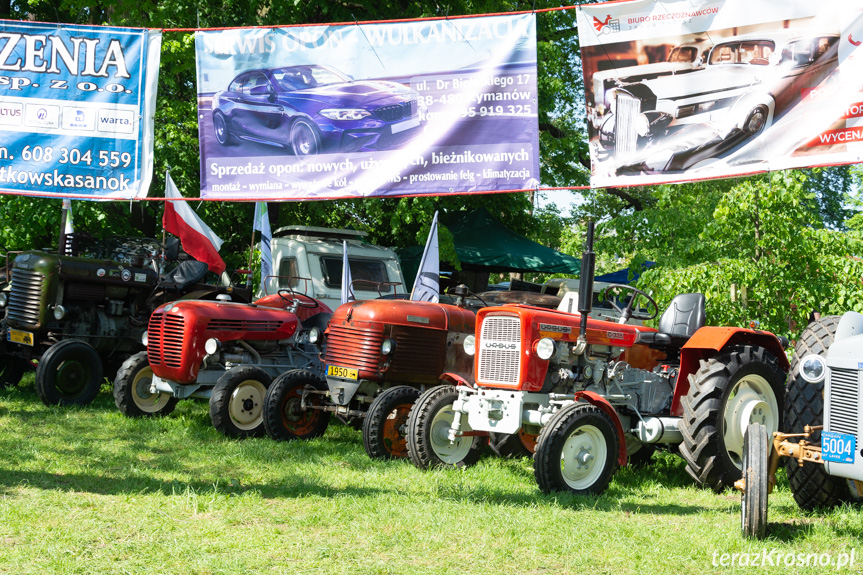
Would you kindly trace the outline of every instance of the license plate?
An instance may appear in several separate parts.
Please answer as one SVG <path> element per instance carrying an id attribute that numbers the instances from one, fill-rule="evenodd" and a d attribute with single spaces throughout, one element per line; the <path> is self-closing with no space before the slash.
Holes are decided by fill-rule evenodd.
<path id="1" fill-rule="evenodd" d="M 20 331 L 12 329 L 9 329 L 8 336 L 8 341 L 25 345 L 32 346 L 34 345 L 34 337 L 32 333 L 28 332 Z"/>
<path id="2" fill-rule="evenodd" d="M 822 431 L 821 445 L 822 449 L 822 460 L 832 462 L 854 464 L 856 446 L 856 439 L 853 435 L 834 432 Z"/>
<path id="3" fill-rule="evenodd" d="M 345 379 L 354 380 L 358 380 L 358 370 L 333 365 L 329 365 L 327 368 L 327 375 L 330 376 Z"/>
<path id="4" fill-rule="evenodd" d="M 405 121 L 394 124 L 391 126 L 392 134 L 394 134 L 410 129 L 414 128 L 420 125 L 419 117 L 414 117 L 416 118 L 409 119 Z"/>

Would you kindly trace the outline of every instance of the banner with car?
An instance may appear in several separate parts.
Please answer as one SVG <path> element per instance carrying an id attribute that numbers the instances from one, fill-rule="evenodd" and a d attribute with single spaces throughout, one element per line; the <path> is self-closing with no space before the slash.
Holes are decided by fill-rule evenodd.
<path id="1" fill-rule="evenodd" d="M 161 32 L 138 29 L 47 24 L 0 20 L 0 190 L 12 193 L 69 197 L 125 199 L 145 196 L 152 178 L 154 117 L 161 39 Z"/>
<path id="2" fill-rule="evenodd" d="M 595 187 L 650 184 L 722 177 L 790 168 L 859 162 L 863 146 L 863 102 L 860 45 L 863 41 L 863 0 L 786 0 L 639 0 L 580 6 L 578 15 L 592 166 L 591 185 Z"/>
<path id="3" fill-rule="evenodd" d="M 539 184 L 535 14 L 521 14 L 362 24 L 219 30 L 196 32 L 199 132 L 201 155 L 201 197 L 221 199 L 323 199 L 376 196 L 402 196 L 535 189 Z"/>

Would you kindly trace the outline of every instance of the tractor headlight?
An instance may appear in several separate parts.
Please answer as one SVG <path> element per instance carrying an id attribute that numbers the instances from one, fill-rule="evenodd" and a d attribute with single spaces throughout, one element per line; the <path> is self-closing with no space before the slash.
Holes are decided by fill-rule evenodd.
<path id="1" fill-rule="evenodd" d="M 825 360 L 822 356 L 815 354 L 810 354 L 801 359 L 799 371 L 804 380 L 810 383 L 818 383 L 824 380 L 827 368 Z"/>
<path id="2" fill-rule="evenodd" d="M 7 295 L 5 292 L 0 292 L 0 307 L 6 307 L 7 303 L 8 300 Z"/>
<path id="3" fill-rule="evenodd" d="M 309 342 L 313 344 L 317 344 L 322 339 L 322 333 L 320 329 L 315 327 L 310 330 L 309 335 Z"/>
<path id="4" fill-rule="evenodd" d="M 535 350 L 539 358 L 543 360 L 548 360 L 553 356 L 555 349 L 555 345 L 553 340 L 549 338 L 542 338 L 537 342 Z"/>
<path id="5" fill-rule="evenodd" d="M 475 335 L 471 334 L 466 337 L 463 343 L 464 353 L 470 356 L 475 355 L 476 349 L 476 340 Z"/>
<path id="6" fill-rule="evenodd" d="M 67 312 L 65 308 L 61 304 L 56 304 L 53 310 L 53 315 L 56 320 L 62 320 L 66 316 Z"/>
<path id="7" fill-rule="evenodd" d="M 214 338 L 209 338 L 205 343 L 205 352 L 209 355 L 215 355 L 219 350 L 221 343 L 218 339 Z"/>
<path id="8" fill-rule="evenodd" d="M 141 338 L 141 343 L 146 347 L 148 344 L 148 331 L 145 330 L 142 335 Z"/>
<path id="9" fill-rule="evenodd" d="M 395 352 L 396 344 L 395 340 L 389 338 L 384 340 L 381 346 L 381 352 L 384 356 L 388 356 Z"/>

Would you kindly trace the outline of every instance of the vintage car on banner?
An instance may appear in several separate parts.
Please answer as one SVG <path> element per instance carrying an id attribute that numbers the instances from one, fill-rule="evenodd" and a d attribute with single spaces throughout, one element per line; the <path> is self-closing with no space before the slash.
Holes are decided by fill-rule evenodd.
<path id="1" fill-rule="evenodd" d="M 675 173 L 705 167 L 750 144 L 784 114 L 800 102 L 805 89 L 817 87 L 836 70 L 839 35 L 834 33 L 823 34 L 786 30 L 729 37 L 718 43 L 711 49 L 704 69 L 683 75 L 666 76 L 617 86 L 610 89 L 605 98 L 609 106 L 609 114 L 601 121 L 597 149 L 602 172 L 609 175 L 625 175 Z"/>

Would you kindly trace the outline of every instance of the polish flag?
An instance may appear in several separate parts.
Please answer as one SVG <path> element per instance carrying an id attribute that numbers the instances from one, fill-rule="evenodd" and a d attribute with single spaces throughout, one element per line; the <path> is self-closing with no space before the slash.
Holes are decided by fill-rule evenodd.
<path id="1" fill-rule="evenodd" d="M 166 231 L 178 237 L 184 250 L 197 260 L 208 264 L 209 270 L 220 275 L 225 270 L 226 265 L 218 253 L 223 242 L 197 215 L 191 208 L 187 201 L 171 201 L 172 197 L 180 200 L 181 196 L 168 171 L 166 174 L 165 205 L 163 216 L 163 225 Z"/>

